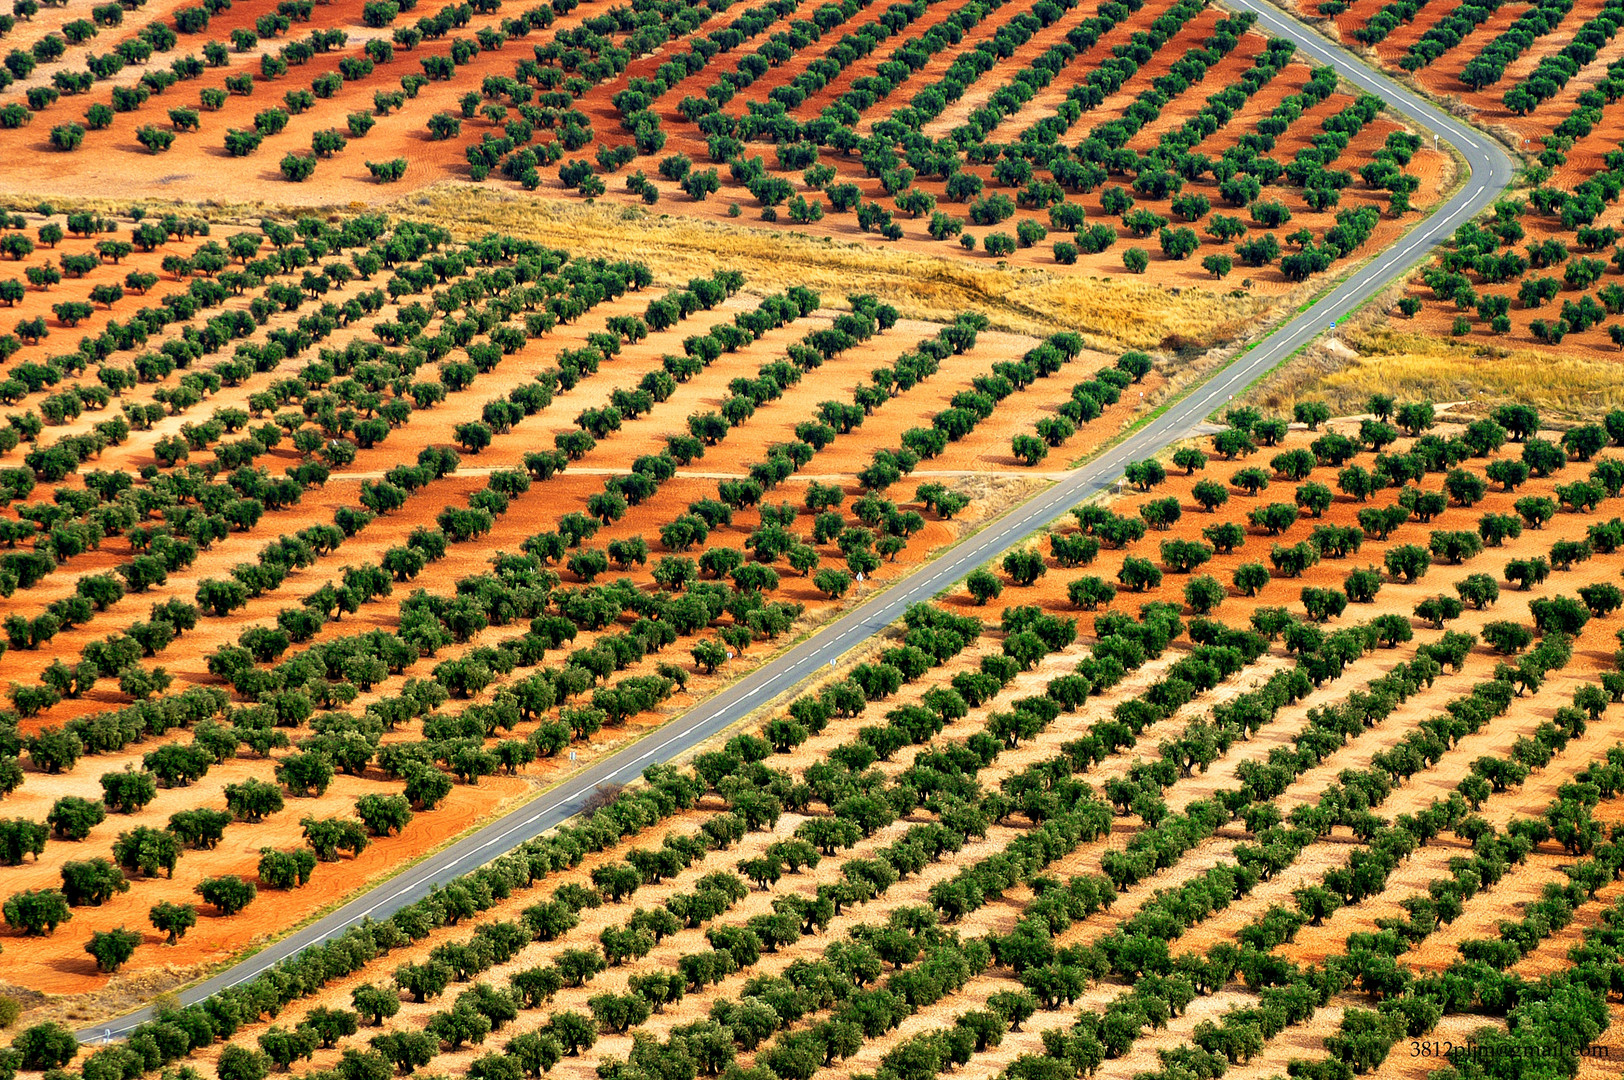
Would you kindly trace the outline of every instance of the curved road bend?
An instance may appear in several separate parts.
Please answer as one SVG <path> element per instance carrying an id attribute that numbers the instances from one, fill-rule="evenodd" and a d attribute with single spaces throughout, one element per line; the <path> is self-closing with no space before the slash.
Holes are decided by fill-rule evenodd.
<path id="1" fill-rule="evenodd" d="M 1013 508 L 974 535 L 879 592 L 770 663 L 656 731 L 596 763 L 533 802 L 516 809 L 307 926 L 211 978 L 178 993 L 184 1004 L 254 977 L 281 959 L 337 934 L 366 917 L 380 919 L 427 894 L 431 886 L 470 871 L 575 815 L 598 785 L 633 781 L 648 764 L 672 759 L 735 723 L 897 620 L 911 603 L 929 598 L 1114 481 L 1128 462 L 1148 457 L 1172 441 L 1188 436 L 1210 413 L 1407 270 L 1462 223 L 1490 205 L 1513 178 L 1513 162 L 1499 144 L 1449 116 L 1324 40 L 1310 29 L 1261 0 L 1225 0 L 1230 7 L 1256 12 L 1261 28 L 1297 43 L 1300 55 L 1335 67 L 1344 78 L 1451 141 L 1464 157 L 1472 174 L 1459 191 L 1423 222 L 1334 287 L 1317 302 L 1127 438 L 1032 499 Z M 109 1023 L 78 1032 L 87 1043 L 119 1038 L 151 1015 L 146 1007 Z"/>

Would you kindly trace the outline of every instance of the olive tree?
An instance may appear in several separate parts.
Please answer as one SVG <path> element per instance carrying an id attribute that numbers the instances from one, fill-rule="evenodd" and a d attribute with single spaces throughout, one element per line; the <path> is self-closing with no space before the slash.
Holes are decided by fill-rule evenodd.
<path id="1" fill-rule="evenodd" d="M 1431 554 L 1427 549 L 1414 544 L 1397 546 L 1389 550 L 1385 555 L 1384 562 L 1388 572 L 1406 583 L 1412 583 L 1426 574 L 1431 564 Z"/>
<path id="2" fill-rule="evenodd" d="M 1268 569 L 1260 563 L 1248 563 L 1240 566 L 1234 571 L 1233 578 L 1234 584 L 1245 596 L 1254 597 L 1270 582 L 1271 575 Z"/>
<path id="3" fill-rule="evenodd" d="M 1483 573 L 1475 573 L 1456 583 L 1455 588 L 1461 600 L 1476 610 L 1480 610 L 1496 602 L 1500 592 L 1498 582 L 1491 575 Z"/>
<path id="4" fill-rule="evenodd" d="M 7 924 L 29 936 L 40 936 L 52 934 L 58 925 L 72 919 L 68 901 L 62 892 L 54 889 L 29 890 L 13 894 L 5 901 L 2 911 Z"/>
<path id="5" fill-rule="evenodd" d="M 10 866 L 22 865 L 27 855 L 33 854 L 36 858 L 43 853 L 49 832 L 45 825 L 22 818 L 0 820 L 0 863 Z"/>
<path id="6" fill-rule="evenodd" d="M 167 944 L 174 945 L 196 924 L 197 914 L 195 904 L 177 904 L 165 901 L 152 906 L 149 912 L 149 919 L 154 928 L 167 935 Z"/>
<path id="7" fill-rule="evenodd" d="M 983 605 L 1001 594 L 1003 587 L 1001 580 L 985 569 L 977 569 L 966 578 L 966 587 L 979 605 Z"/>
<path id="8" fill-rule="evenodd" d="M 95 958 L 98 970 L 107 973 L 116 972 L 133 954 L 135 949 L 142 941 L 139 933 L 120 927 L 111 930 L 94 932 L 83 950 Z"/>
<path id="9" fill-rule="evenodd" d="M 1002 561 L 1002 567 L 1016 586 L 1030 586 L 1046 573 L 1046 567 L 1041 554 L 1030 549 L 1021 548 L 1008 552 Z"/>
<path id="10" fill-rule="evenodd" d="M 156 797 L 157 785 L 155 776 L 149 772 L 137 772 L 128 766 L 123 771 L 105 774 L 99 779 L 104 792 L 104 803 L 109 810 L 116 813 L 132 814 L 140 810 Z"/>
<path id="11" fill-rule="evenodd" d="M 400 1010 L 400 1002 L 398 990 L 380 987 L 369 983 L 357 987 L 351 992 L 352 1003 L 357 1013 L 365 1017 L 369 1017 L 373 1026 L 381 1026 L 384 1019 L 395 1016 Z"/>
<path id="12" fill-rule="evenodd" d="M 1351 571 L 1344 577 L 1343 590 L 1351 603 L 1373 603 L 1384 582 L 1381 573 L 1371 566 Z"/>
<path id="13" fill-rule="evenodd" d="M 35 1071 L 62 1068 L 78 1054 L 79 1042 L 72 1031 L 54 1022 L 45 1022 L 28 1028 L 15 1037 L 11 1047 L 21 1055 L 21 1067 L 26 1070 Z"/>
<path id="14" fill-rule="evenodd" d="M 1210 576 L 1202 575 L 1193 578 L 1187 583 L 1184 592 L 1186 602 L 1195 614 L 1205 616 L 1216 610 L 1227 596 L 1227 589 L 1217 580 Z"/>
<path id="15" fill-rule="evenodd" d="M 408 800 L 404 796 L 375 794 L 361 795 L 356 801 L 356 813 L 369 832 L 375 836 L 383 836 L 403 832 L 413 817 Z"/>
<path id="16" fill-rule="evenodd" d="M 106 817 L 105 806 L 99 801 L 94 801 L 75 796 L 63 796 L 56 801 L 46 819 L 57 839 L 76 841 L 85 839 L 93 828 L 103 822 Z"/>
<path id="17" fill-rule="evenodd" d="M 129 891 L 130 885 L 119 868 L 105 858 L 94 858 L 90 860 L 65 862 L 60 869 L 63 886 L 62 891 L 71 906 L 99 906 L 117 894 Z"/>
<path id="18" fill-rule="evenodd" d="M 257 892 L 254 883 L 236 875 L 224 875 L 219 877 L 204 878 L 196 887 L 196 892 L 206 902 L 214 906 L 221 915 L 230 916 L 239 912 L 255 899 Z"/>
<path id="19" fill-rule="evenodd" d="M 218 1080 L 265 1080 L 271 1069 L 271 1058 L 261 1050 L 228 1043 L 222 1050 L 216 1062 L 215 1069 Z"/>

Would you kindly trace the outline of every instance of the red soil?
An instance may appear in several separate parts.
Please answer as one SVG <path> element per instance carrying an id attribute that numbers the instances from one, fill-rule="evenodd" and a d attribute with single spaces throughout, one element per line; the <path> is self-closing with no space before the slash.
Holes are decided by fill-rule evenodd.
<path id="1" fill-rule="evenodd" d="M 429 84 L 398 113 L 379 118 L 370 133 L 318 166 L 314 180 L 298 187 L 283 180 L 278 165 L 284 153 L 307 153 L 313 133 L 345 127 L 345 114 L 370 111 L 374 89 L 395 89 L 402 74 L 418 72 L 417 58 L 449 50 L 449 40 L 426 42 L 413 53 L 397 50 L 395 60 L 297 116 L 248 158 L 229 158 L 220 143 L 225 129 L 252 127 L 255 113 L 281 105 L 279 91 L 302 88 L 382 32 L 360 26 L 357 5 L 319 5 L 311 25 L 342 25 L 351 39 L 344 49 L 320 55 L 276 81 L 259 80 L 251 97 L 231 96 L 219 112 L 204 112 L 202 133 L 182 133 L 168 152 L 153 158 L 135 140 L 136 128 L 159 120 L 163 108 L 191 102 L 194 88 L 223 85 L 225 74 L 255 70 L 257 51 L 232 55 L 228 68 L 208 70 L 194 85 L 184 83 L 133 113 L 118 113 L 110 130 L 86 135 L 86 151 L 61 160 L 72 165 L 51 184 L 60 195 L 100 196 L 108 190 L 202 200 L 218 196 L 222 172 L 230 174 L 233 199 L 366 203 L 398 195 L 400 187 L 374 184 L 364 164 L 400 157 L 409 162 L 405 183 L 413 187 L 467 174 L 463 146 L 497 130 L 483 117 L 464 121 L 463 135 L 441 143 L 430 139 L 424 121 L 435 112 L 459 113 L 462 94 L 491 75 L 508 75 L 527 48 L 598 13 L 596 4 L 585 4 L 550 28 L 473 57 L 450 82 Z M 39 113 L 30 127 L 9 135 L 20 151 L 0 159 L 0 185 L 23 191 L 38 184 L 33 156 L 47 152 L 50 127 L 76 119 L 85 104 L 105 92 L 101 86 L 89 97 L 68 97 Z M 633 164 L 652 177 L 657 157 L 682 152 L 704 162 L 704 139 L 674 111 L 683 95 L 700 92 L 754 45 L 748 43 L 667 92 L 657 104 L 669 139 L 660 155 Z M 1148 25 L 1159 10 L 1146 6 L 1110 32 L 994 134 L 1007 139 L 1050 110 L 1113 43 Z M 613 145 L 628 141 L 609 98 L 630 79 L 644 77 L 685 45 L 675 42 L 649 56 L 636 58 L 623 75 L 596 88 L 578 104 L 593 121 L 596 141 Z M 1034 35 L 1011 59 L 976 82 L 960 101 L 929 127 L 951 128 L 1002 84 L 1004 77 L 1062 39 L 1074 20 L 1066 18 Z M 1122 108 L 1186 49 L 1201 43 L 1219 14 L 1211 11 L 1192 21 L 1102 109 L 1090 112 L 1090 126 Z M 1251 34 L 1208 78 L 1173 102 L 1135 144 L 1182 122 L 1211 90 L 1247 66 L 1263 40 Z M 865 118 L 865 124 L 937 77 L 956 56 L 993 34 L 1021 8 L 1013 3 L 991 14 L 958 45 L 945 49 Z M 950 5 L 933 5 L 925 17 L 844 73 L 794 112 L 805 120 L 901 45 L 949 15 Z M 868 10 L 768 73 L 727 107 L 730 112 L 788 82 L 850 29 L 873 18 Z M 681 214 L 719 220 L 739 203 L 747 221 L 755 218 L 754 201 L 722 168 L 723 193 L 697 205 L 660 180 L 664 202 Z M 1170 286 L 1207 288 L 1219 284 L 1199 266 L 1199 256 L 1179 264 L 1163 258 L 1152 243 L 1151 277 Z M 899 217 L 905 250 L 951 255 L 960 246 L 930 241 L 923 221 Z M 1075 273 L 1108 275 L 1121 272 L 1122 251 L 1139 241 L 1126 237 L 1113 249 L 1077 260 Z M 855 160 L 829 154 L 841 182 L 857 182 L 865 199 L 890 200 Z M 1417 206 L 1434 201 L 1442 163 L 1423 154 L 1410 169 L 1424 179 Z M 832 213 L 806 229 L 822 235 L 862 239 L 851 216 Z M 207 34 L 217 39 L 252 23 L 254 13 L 240 6 L 216 16 Z M 1244 275 L 1243 288 L 1275 294 L 1295 288 L 1273 269 Z M 1053 266 L 1053 236 L 1008 258 L 1013 265 Z M 1226 132 L 1245 131 L 1277 100 L 1266 92 L 1233 119 Z M 962 216 L 966 208 L 947 204 L 939 180 L 923 180 L 915 186 L 937 197 L 941 211 Z M 1282 150 L 1318 130 L 1306 116 L 1282 142 Z M 607 177 L 608 198 L 635 202 L 616 177 Z M 1384 223 L 1371 244 L 1383 244 L 1408 223 Z M 550 195 L 564 194 L 549 167 L 539 190 Z M 1094 220 L 1107 220 L 1094 195 L 1080 198 Z M 499 21 L 499 15 L 479 16 L 457 37 Z M 1302 223 L 1319 233 L 1331 223 L 1332 215 L 1316 215 Z M 128 86 L 143 70 L 131 67 L 113 80 Z M 757 143 L 745 152 L 771 157 L 770 148 Z M 989 231 L 1014 232 L 1014 219 Z M 1283 187 L 1267 194 L 1290 199 L 1292 193 Z M 796 15 L 805 16 L 817 4 L 809 0 Z M 1213 145 L 1235 137 L 1220 131 Z M 990 179 L 988 166 L 970 168 Z M 590 146 L 574 156 L 590 158 Z"/>
<path id="2" fill-rule="evenodd" d="M 347 565 L 375 561 L 417 525 L 432 526 L 438 508 L 482 487 L 489 467 L 516 467 L 522 453 L 569 429 L 576 411 L 606 402 L 610 385 L 634 385 L 682 335 L 697 333 L 755 304 L 743 296 L 621 351 L 600 373 L 465 463 L 465 467 L 347 542 L 340 553 L 299 572 L 228 619 L 207 619 L 164 652 L 158 660 L 182 686 L 220 683 L 206 671 L 204 657 L 333 576 L 335 557 Z M 223 575 L 263 540 L 355 503 L 359 481 L 442 440 L 452 424 L 477 413 L 481 402 L 529 379 L 556 350 L 577 347 L 611 315 L 640 311 L 649 297 L 632 293 L 537 341 L 476 383 L 479 394 L 456 396 L 433 412 L 423 413 L 289 511 L 270 512 L 250 534 L 231 537 L 145 595 L 129 597 L 83 627 L 60 633 L 49 650 L 8 652 L 0 660 L 0 678 L 32 683 L 54 655 L 74 656 L 81 647 L 168 597 L 189 599 L 201 579 Z M 420 588 L 448 595 L 458 577 L 482 571 L 490 551 L 516 550 L 523 539 L 601 488 L 605 475 L 623 472 L 665 434 L 683 430 L 686 414 L 716 407 L 733 375 L 749 375 L 819 323 L 814 317 L 775 331 L 737 354 L 728 354 L 647 416 L 630 421 L 567 472 L 520 495 L 481 543 L 458 546 L 395 596 Z M 142 881 L 100 909 L 84 909 L 52 938 L 15 940 L 26 965 L 16 983 L 51 993 L 81 994 L 107 984 L 81 949 L 91 931 L 115 926 L 144 927 L 146 908 L 159 900 L 188 900 L 201 877 L 236 872 L 252 877 L 261 846 L 298 846 L 301 816 L 344 814 L 356 794 L 394 788 L 374 771 L 364 778 L 339 777 L 322 800 L 296 800 L 261 826 L 233 826 L 214 852 L 186 852 L 173 880 Z M 787 440 L 818 399 L 847 396 L 851 386 L 937 327 L 906 322 L 816 371 L 779 401 L 765 404 L 742 428 L 592 542 L 642 534 L 657 548 L 658 526 L 681 513 L 692 499 L 715 495 L 715 476 L 736 475 L 770 443 Z M 554 760 L 526 769 L 523 777 L 458 787 L 442 811 L 419 816 L 404 837 L 380 840 L 358 859 L 319 867 L 312 885 L 287 896 L 268 890 L 251 911 L 266 934 L 281 930 L 522 795 L 553 783 L 572 766 Z M 161 827 L 174 810 L 217 803 L 224 784 L 252 775 L 268 779 L 271 763 L 248 756 L 214 770 L 191 789 L 167 791 L 140 813 L 106 822 L 85 843 L 51 843 L 41 861 L 11 871 L 17 888 L 54 886 L 62 861 L 103 853 L 116 832 L 139 824 Z M 829 451 L 843 460 L 815 459 L 807 474 L 837 474 L 862 466 L 875 448 L 898 446 L 901 429 L 922 422 L 923 399 L 891 401 Z M 100 774 L 135 763 L 159 741 L 149 740 L 121 754 L 88 757 L 63 778 L 30 775 L 13 813 L 38 820 L 62 794 L 98 795 Z M 178 949 L 141 949 L 120 978 L 138 977 L 156 964 L 180 970 L 221 959 L 244 944 L 239 921 L 206 916 Z M 951 392 L 999 359 L 1017 356 L 1036 342 L 1013 335 L 989 334 L 915 391 Z M 115 536 L 16 599 L 29 612 L 72 590 L 77 575 L 107 569 L 131 555 L 127 540 Z M 699 675 L 661 711 L 577 745 L 581 765 L 698 699 L 738 673 L 726 668 L 714 676 Z M 888 581 L 991 513 L 997 503 L 976 503 L 952 524 L 933 520 L 875 578 Z M 28 730 L 121 705 L 126 699 L 107 682 L 26 722 Z M 150 459 L 150 442 L 181 422 L 182 416 L 105 452 L 98 468 L 133 467 Z M 835 606 L 792 571 L 784 568 L 776 598 L 807 605 L 805 627 Z M 319 639 L 397 625 L 392 604 L 378 604 L 325 629 Z M 1003 442 L 1030 424 L 1030 415 L 1011 406 L 981 427 L 976 436 Z M 709 544 L 739 546 L 758 521 L 752 510 L 712 533 Z M 216 393 L 213 406 L 240 405 L 276 373 Z M 795 477 L 768 498 L 798 503 L 803 477 Z M 298 457 L 284 448 L 260 459 L 274 472 Z M 399 689 L 390 679 L 354 702 L 353 709 Z M 625 571 L 640 587 L 653 588 L 651 565 Z M 517 627 L 480 634 L 468 647 L 514 635 Z M 422 677 L 433 663 L 465 651 L 457 646 L 407 673 Z M 1095 354 L 1073 366 L 1079 374 L 1106 361 Z M 391 739 L 418 737 L 420 724 L 404 725 Z M 766 658 L 773 645 L 751 648 L 745 663 Z M 360 326 L 333 335 L 330 346 L 367 330 Z M 826 565 L 842 561 L 833 545 L 820 549 Z M 628 673 L 653 669 L 654 656 Z M 589 645 L 594 635 L 583 634 L 574 647 Z"/>

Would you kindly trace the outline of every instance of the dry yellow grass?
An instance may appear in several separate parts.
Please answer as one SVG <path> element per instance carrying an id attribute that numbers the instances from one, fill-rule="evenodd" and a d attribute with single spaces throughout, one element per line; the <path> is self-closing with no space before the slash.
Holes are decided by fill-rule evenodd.
<path id="1" fill-rule="evenodd" d="M 1508 402 L 1531 403 L 1548 416 L 1578 419 L 1596 417 L 1624 405 L 1624 364 L 1571 357 L 1552 351 L 1501 348 L 1397 331 L 1383 325 L 1374 325 L 1349 340 L 1359 357 L 1345 360 L 1322 351 L 1308 354 L 1279 372 L 1259 388 L 1253 399 L 1267 408 L 1288 412 L 1297 400 L 1323 399 L 1337 415 L 1361 411 L 1372 393 L 1388 393 L 1402 400 L 1470 401 L 1477 410 Z"/>
<path id="2" fill-rule="evenodd" d="M 388 209 L 402 216 L 434 222 L 464 236 L 502 230 L 585 255 L 640 258 L 666 283 L 727 267 L 744 273 L 752 290 L 772 291 L 800 283 L 834 298 L 853 292 L 873 293 L 911 317 L 941 321 L 962 310 L 981 310 L 997 328 L 1039 335 L 1066 328 L 1083 334 L 1094 347 L 1158 349 L 1208 345 L 1240 334 L 1269 305 L 1252 297 L 1194 289 L 1175 291 L 1133 281 L 1086 278 L 1043 270 L 986 268 L 889 246 L 838 242 L 797 233 L 706 222 L 634 208 L 559 202 L 483 187 L 448 182 L 415 194 Z"/>
<path id="3" fill-rule="evenodd" d="M 1064 329 L 1081 333 L 1090 346 L 1108 351 L 1134 348 L 1188 354 L 1245 335 L 1269 310 L 1275 301 L 1197 288 L 1171 289 L 1130 279 L 1085 277 L 1059 270 L 971 265 L 960 259 L 924 254 L 898 246 L 839 241 L 799 233 L 703 221 L 631 207 L 557 200 L 449 180 L 380 206 L 285 207 L 262 203 L 142 201 L 148 215 L 170 212 L 205 218 L 218 225 L 254 226 L 264 217 L 338 216 L 368 211 L 439 224 L 463 239 L 494 231 L 507 232 L 583 255 L 646 261 L 662 285 L 727 268 L 742 271 L 752 292 L 769 292 L 800 284 L 817 290 L 836 304 L 848 293 L 873 293 L 914 319 L 944 320 L 965 309 L 983 312 L 995 328 L 1041 335 Z M 53 199 L 58 211 L 75 209 L 122 217 L 130 210 L 128 201 Z M 31 211 L 41 200 L 30 193 L 0 196 L 0 208 Z"/>

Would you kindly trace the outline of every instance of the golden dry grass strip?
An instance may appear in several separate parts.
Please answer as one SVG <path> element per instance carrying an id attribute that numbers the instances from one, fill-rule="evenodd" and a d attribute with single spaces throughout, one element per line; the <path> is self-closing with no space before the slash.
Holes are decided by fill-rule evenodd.
<path id="1" fill-rule="evenodd" d="M 915 252 L 904 247 L 840 241 L 783 230 L 702 221 L 632 207 L 552 199 L 449 180 L 382 206 L 284 207 L 261 203 L 141 202 L 149 217 L 167 212 L 202 217 L 218 225 L 256 226 L 262 218 L 324 217 L 334 222 L 350 214 L 368 211 L 441 225 L 462 241 L 501 231 L 567 250 L 574 256 L 643 260 L 661 284 L 676 284 L 726 267 L 744 272 L 752 292 L 773 292 L 798 284 L 813 288 L 832 300 L 857 292 L 870 293 L 897 307 L 903 316 L 945 322 L 961 311 L 976 310 L 988 316 L 994 328 L 1042 336 L 1063 329 L 1081 333 L 1089 346 L 1112 352 L 1132 348 L 1188 354 L 1243 336 L 1270 310 L 1276 300 L 1199 288 L 1170 288 L 1130 278 L 1092 277 L 1039 268 L 1013 268 Z M 57 199 L 54 206 L 125 218 L 130 208 L 128 201 Z M 34 195 L 17 194 L 0 198 L 0 208 L 31 211 L 41 200 Z"/>
<path id="2" fill-rule="evenodd" d="M 943 321 L 968 308 L 984 312 L 998 329 L 1041 335 L 1063 328 L 1078 331 L 1095 347 L 1149 349 L 1208 345 L 1237 335 L 1264 312 L 1269 303 L 1251 296 L 1192 289 L 1173 290 L 1131 280 L 1086 278 L 1038 269 L 1001 269 L 894 248 L 805 236 L 796 232 L 697 221 L 638 208 L 556 201 L 459 183 L 444 183 L 413 195 L 389 208 L 394 214 L 440 224 L 465 239 L 490 231 L 505 231 L 583 255 L 640 259 L 668 284 L 728 267 L 744 273 L 752 289 L 772 291 L 800 284 L 833 296 L 867 291 L 896 306 L 907 317 Z"/>
<path id="3" fill-rule="evenodd" d="M 1400 400 L 1467 401 L 1466 411 L 1480 412 L 1507 402 L 1528 403 L 1551 418 L 1592 419 L 1624 406 L 1624 363 L 1565 355 L 1554 351 L 1506 348 L 1405 332 L 1379 325 L 1349 336 L 1357 357 L 1322 347 L 1307 352 L 1260 384 L 1251 399 L 1268 410 L 1289 413 L 1298 400 L 1323 399 L 1337 416 L 1360 412 L 1373 393 L 1386 393 Z"/>

